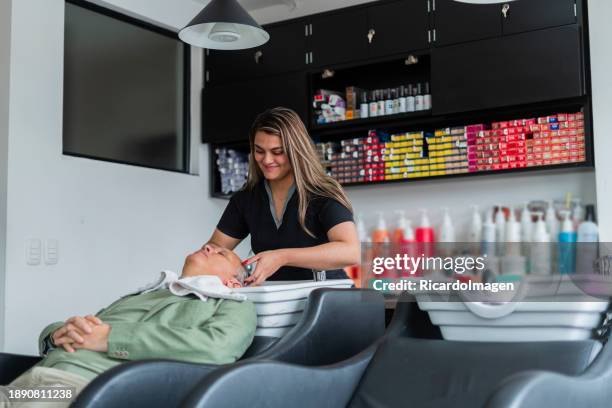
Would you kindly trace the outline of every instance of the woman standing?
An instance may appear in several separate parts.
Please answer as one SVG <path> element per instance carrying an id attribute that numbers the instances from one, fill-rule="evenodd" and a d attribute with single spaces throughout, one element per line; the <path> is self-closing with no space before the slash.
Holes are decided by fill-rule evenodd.
<path id="1" fill-rule="evenodd" d="M 326 270 L 328 279 L 340 279 L 348 277 L 341 268 L 360 263 L 360 245 L 353 220 L 351 204 L 338 182 L 325 173 L 304 124 L 296 113 L 286 108 L 273 108 L 259 115 L 252 126 L 249 137 L 250 147 L 249 176 L 245 187 L 231 198 L 211 238 L 208 243 L 231 249 L 237 246 L 247 235 L 251 234 L 251 246 L 256 255 L 246 260 L 246 265 L 257 262 L 255 270 L 246 282 L 257 285 L 266 280 L 312 280 L 312 270 Z"/>

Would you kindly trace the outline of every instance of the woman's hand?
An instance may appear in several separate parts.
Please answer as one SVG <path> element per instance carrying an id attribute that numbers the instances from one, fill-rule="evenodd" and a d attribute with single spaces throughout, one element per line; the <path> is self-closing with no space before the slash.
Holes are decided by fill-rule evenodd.
<path id="1" fill-rule="evenodd" d="M 252 275 L 245 280 L 245 284 L 256 286 L 260 285 L 286 263 L 283 249 L 276 250 L 264 251 L 248 259 L 244 263 L 245 266 L 257 262 L 256 267 Z"/>

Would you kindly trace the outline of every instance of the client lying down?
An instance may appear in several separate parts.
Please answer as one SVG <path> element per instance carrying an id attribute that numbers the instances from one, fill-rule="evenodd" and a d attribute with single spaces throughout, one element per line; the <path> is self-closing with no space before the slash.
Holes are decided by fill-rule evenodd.
<path id="1" fill-rule="evenodd" d="M 73 317 L 64 322 L 53 323 L 43 330 L 39 340 L 41 353 L 45 356 L 42 361 L 14 381 L 10 385 L 22 388 L 63 385 L 76 388 L 77 393 L 99 374 L 125 361 L 162 358 L 199 363 L 222 364 L 234 362 L 246 351 L 254 336 L 257 318 L 254 305 L 242 295 L 233 292 L 231 288 L 242 286 L 245 273 L 238 256 L 230 250 L 207 245 L 186 257 L 180 280 L 173 272 L 163 272 L 160 280 L 140 290 L 135 294 L 125 296 L 101 311 L 95 316 Z M 47 407 L 62 406 L 47 402 L 40 405 Z M 3 405 L 4 394 L 0 392 L 0 407 L 12 405 Z M 11 406 L 28 406 L 15 404 Z"/>

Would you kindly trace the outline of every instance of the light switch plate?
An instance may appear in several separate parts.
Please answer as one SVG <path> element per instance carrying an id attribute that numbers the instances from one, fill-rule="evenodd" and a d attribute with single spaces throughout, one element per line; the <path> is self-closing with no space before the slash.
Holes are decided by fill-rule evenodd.
<path id="1" fill-rule="evenodd" d="M 45 243 L 45 254 L 44 252 L 45 263 L 48 265 L 54 265 L 58 263 L 59 255 L 59 244 L 58 240 L 54 239 L 47 239 Z"/>
<path id="2" fill-rule="evenodd" d="M 26 245 L 26 263 L 29 265 L 39 265 L 41 261 L 42 251 L 42 244 L 40 239 L 33 238 L 27 240 Z"/>

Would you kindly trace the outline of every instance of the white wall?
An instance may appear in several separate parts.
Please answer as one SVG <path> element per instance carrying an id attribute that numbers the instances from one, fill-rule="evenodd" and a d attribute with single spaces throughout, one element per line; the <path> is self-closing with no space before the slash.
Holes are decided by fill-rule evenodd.
<path id="1" fill-rule="evenodd" d="M 131 288 L 136 288 L 151 280 L 163 268 L 180 269 L 186 251 L 197 248 L 209 237 L 224 206 L 225 201 L 208 199 L 208 146 L 198 148 L 200 175 L 188 175 L 91 160 L 62 156 L 62 117 L 64 0 L 21 0 L 13 2 L 11 38 L 9 143 L 6 262 L 4 313 L 4 351 L 35 354 L 37 334 L 45 324 L 71 315 L 94 312 Z M 59 239 L 59 263 L 54 266 L 26 266 L 25 243 L 28 238 Z M 192 138 L 199 140 L 199 107 L 201 83 L 201 52 L 194 53 L 194 83 L 192 87 Z M 7 37 L 4 32 L 0 39 L 0 60 L 4 67 L 3 44 Z M 6 2 L 2 0 L 2 20 Z M 7 92 L 3 87 L 0 102 Z"/>
<path id="2" fill-rule="evenodd" d="M 612 48 L 612 27 L 609 22 L 612 15 L 612 2 L 605 0 L 589 0 L 591 64 L 595 143 L 595 157 L 597 172 L 598 213 L 598 223 L 600 227 L 600 241 L 605 242 L 612 242 L 612 161 L 610 157 L 612 153 Z"/>
<path id="3" fill-rule="evenodd" d="M 3 344 L 2 328 L 4 327 L 4 311 L 2 305 L 2 299 L 4 299 L 5 269 L 6 264 L 5 260 L 6 238 L 6 210 L 7 180 L 8 136 L 9 93 L 10 65 L 10 40 L 11 18 L 11 6 L 12 0 L 0 2 L 0 350 L 2 350 Z"/>

